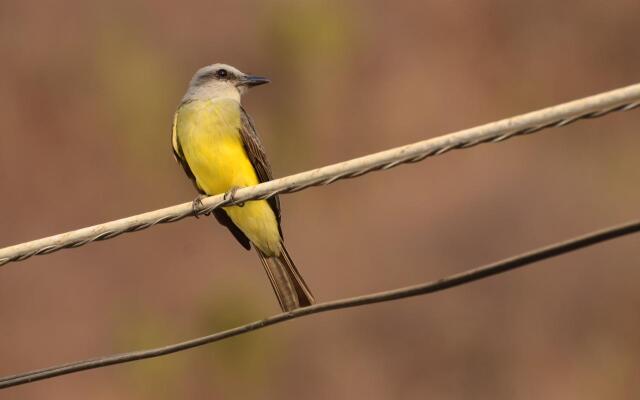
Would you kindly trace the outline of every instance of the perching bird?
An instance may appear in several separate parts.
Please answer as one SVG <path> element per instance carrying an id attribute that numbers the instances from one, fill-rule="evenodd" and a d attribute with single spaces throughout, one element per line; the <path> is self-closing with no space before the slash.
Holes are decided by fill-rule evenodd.
<path id="1" fill-rule="evenodd" d="M 223 64 L 213 64 L 199 69 L 194 76 L 175 114 L 172 132 L 172 143 L 174 155 L 201 195 L 232 194 L 237 188 L 254 185 L 272 179 L 272 172 L 260 139 L 249 116 L 241 105 L 241 96 L 251 87 L 268 83 L 268 79 L 257 76 L 248 75 L 231 66 Z M 243 205 L 225 207 L 212 211 L 218 222 L 227 227 L 240 244 L 248 250 L 253 245 L 268 276 L 283 312 L 312 304 L 315 300 L 285 248 L 280 223 L 281 217 L 279 200 L 276 196 L 266 200 L 248 201 Z M 195 199 L 194 208 L 199 200 Z"/>

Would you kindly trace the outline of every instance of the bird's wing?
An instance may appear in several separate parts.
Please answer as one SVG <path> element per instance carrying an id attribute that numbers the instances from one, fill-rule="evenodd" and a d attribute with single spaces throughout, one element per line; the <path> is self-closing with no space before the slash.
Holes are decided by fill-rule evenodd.
<path id="1" fill-rule="evenodd" d="M 172 127 L 172 148 L 174 156 L 176 160 L 182 167 L 186 174 L 195 186 L 199 193 L 204 194 L 204 192 L 198 185 L 195 177 L 189 166 L 187 161 L 184 155 L 178 139 L 177 130 L 177 122 L 179 113 L 179 109 L 175 114 Z"/>
<path id="2" fill-rule="evenodd" d="M 269 181 L 273 179 L 271 167 L 267 159 L 265 151 L 259 136 L 250 117 L 241 106 L 241 126 L 240 131 L 247 155 L 256 172 L 259 182 L 261 183 Z M 274 196 L 267 200 L 275 215 L 280 230 L 280 219 L 281 221 L 280 205 L 278 196 Z"/>

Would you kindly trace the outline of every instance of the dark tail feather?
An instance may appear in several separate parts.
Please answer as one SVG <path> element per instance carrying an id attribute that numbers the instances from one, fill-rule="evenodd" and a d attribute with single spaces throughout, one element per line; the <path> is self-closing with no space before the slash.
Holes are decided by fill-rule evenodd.
<path id="1" fill-rule="evenodd" d="M 280 256 L 276 257 L 269 257 L 256 248 L 260 260 L 265 269 L 280 305 L 284 312 L 290 311 L 300 307 L 309 306 L 315 302 L 314 298 L 292 260 L 283 244 L 282 243 Z"/>

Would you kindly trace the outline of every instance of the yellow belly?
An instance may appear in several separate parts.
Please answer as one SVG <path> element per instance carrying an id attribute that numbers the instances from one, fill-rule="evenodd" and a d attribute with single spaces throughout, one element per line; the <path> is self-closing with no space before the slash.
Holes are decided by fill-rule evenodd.
<path id="1" fill-rule="evenodd" d="M 256 173 L 245 151 L 240 131 L 241 123 L 240 105 L 235 100 L 222 99 L 218 100 L 196 101 L 182 105 L 178 111 L 176 126 L 176 134 L 184 155 L 199 187 L 207 194 L 213 195 L 227 192 L 233 188 L 255 185 L 259 183 Z M 280 251 L 280 237 L 274 213 L 265 200 L 247 201 L 243 207 L 234 206 L 225 208 L 230 218 L 258 248 L 268 255 L 278 255 Z"/>

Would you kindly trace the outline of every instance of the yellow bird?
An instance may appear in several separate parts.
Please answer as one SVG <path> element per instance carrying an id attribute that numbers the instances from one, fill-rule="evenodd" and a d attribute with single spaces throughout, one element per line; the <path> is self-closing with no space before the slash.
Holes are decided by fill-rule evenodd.
<path id="1" fill-rule="evenodd" d="M 248 75 L 231 66 L 223 64 L 213 64 L 199 69 L 194 76 L 175 114 L 172 132 L 172 146 L 175 157 L 194 184 L 201 196 L 225 193 L 232 195 L 237 188 L 254 185 L 271 180 L 272 172 L 260 139 L 249 116 L 241 105 L 241 96 L 251 87 L 270 82 L 266 78 Z M 277 196 L 265 200 L 248 201 L 243 205 L 232 206 L 216 209 L 213 213 L 219 223 L 227 227 L 242 246 L 249 250 L 252 243 L 268 276 L 282 310 L 287 311 L 314 304 L 314 298 L 285 248 L 280 223 L 281 217 L 279 200 Z M 198 204 L 199 198 L 194 201 L 194 207 Z"/>

